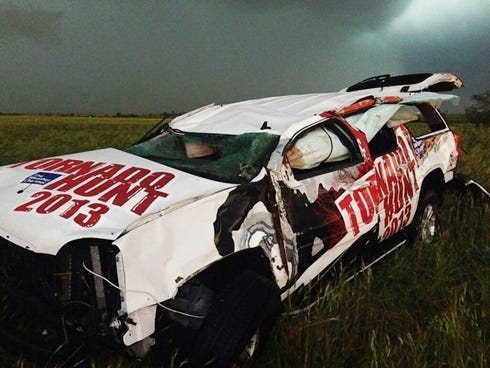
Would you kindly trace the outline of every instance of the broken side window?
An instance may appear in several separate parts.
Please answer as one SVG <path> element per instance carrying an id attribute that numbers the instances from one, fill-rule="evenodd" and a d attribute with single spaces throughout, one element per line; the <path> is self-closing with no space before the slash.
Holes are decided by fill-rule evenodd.
<path id="1" fill-rule="evenodd" d="M 380 156 L 396 150 L 398 146 L 395 134 L 392 128 L 391 128 L 386 125 L 384 125 L 368 143 L 369 148 L 373 159 Z"/>
<path id="2" fill-rule="evenodd" d="M 285 158 L 297 179 L 302 179 L 351 166 L 362 161 L 362 157 L 354 137 L 336 120 L 328 120 L 319 126 L 302 133 L 291 142 L 286 149 L 285 154 Z"/>

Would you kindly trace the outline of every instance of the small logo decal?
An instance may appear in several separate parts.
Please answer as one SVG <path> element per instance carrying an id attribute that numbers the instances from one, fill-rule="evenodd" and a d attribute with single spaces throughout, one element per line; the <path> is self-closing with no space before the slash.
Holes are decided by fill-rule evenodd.
<path id="1" fill-rule="evenodd" d="M 62 175 L 60 174 L 45 172 L 39 172 L 37 173 L 32 175 L 23 180 L 22 183 L 44 185 L 56 179 Z"/>
<path id="2" fill-rule="evenodd" d="M 411 135 L 411 140 L 412 146 L 416 156 L 422 156 L 423 152 L 424 154 L 425 146 L 425 141 L 423 140 L 418 141 L 413 137 Z"/>

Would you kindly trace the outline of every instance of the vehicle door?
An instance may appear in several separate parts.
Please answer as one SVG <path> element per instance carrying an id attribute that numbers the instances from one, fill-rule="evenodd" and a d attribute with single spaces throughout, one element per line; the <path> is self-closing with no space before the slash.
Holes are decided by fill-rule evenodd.
<path id="1" fill-rule="evenodd" d="M 295 236 L 298 255 L 298 275 L 302 274 L 321 259 L 320 271 L 337 258 L 341 249 L 346 249 L 357 239 L 375 226 L 377 222 L 376 210 L 378 203 L 376 177 L 364 134 L 352 127 L 342 118 L 334 116 L 326 119 L 297 133 L 284 148 L 282 167 L 282 178 L 280 198 L 289 223 Z M 340 251 L 329 254 L 329 250 L 336 249 Z M 320 272 L 316 269 L 312 274 Z"/>
<path id="2" fill-rule="evenodd" d="M 399 231 L 407 225 L 410 219 L 412 212 L 412 200 L 417 189 L 417 184 L 415 174 L 415 160 L 406 131 L 403 126 L 399 126 L 392 128 L 388 125 L 384 125 L 376 134 L 368 144 L 374 163 L 380 198 L 380 206 L 378 210 L 380 218 L 379 235 L 381 239 L 385 239 Z"/>

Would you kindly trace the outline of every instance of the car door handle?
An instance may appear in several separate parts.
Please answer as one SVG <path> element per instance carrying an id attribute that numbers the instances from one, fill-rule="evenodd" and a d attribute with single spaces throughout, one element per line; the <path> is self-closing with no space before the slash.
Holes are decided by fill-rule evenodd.
<path id="1" fill-rule="evenodd" d="M 356 182 L 349 187 L 349 190 L 357 190 L 366 188 L 370 187 L 371 183 L 367 181 L 359 181 L 357 182 Z"/>

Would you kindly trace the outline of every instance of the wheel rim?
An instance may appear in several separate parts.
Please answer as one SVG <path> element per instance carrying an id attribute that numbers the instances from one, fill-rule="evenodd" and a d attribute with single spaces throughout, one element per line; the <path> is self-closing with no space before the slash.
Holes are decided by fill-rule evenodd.
<path id="1" fill-rule="evenodd" d="M 259 343 L 260 337 L 260 333 L 258 329 L 250 339 L 238 358 L 237 363 L 232 366 L 233 368 L 237 368 L 241 365 L 240 364 L 244 363 L 248 361 L 253 357 L 257 350 Z"/>
<path id="2" fill-rule="evenodd" d="M 248 359 L 252 358 L 252 357 L 256 351 L 257 348 L 259 343 L 259 332 L 257 331 L 252 337 L 245 347 L 243 354 L 246 354 L 246 356 Z"/>
<path id="3" fill-rule="evenodd" d="M 435 209 L 433 204 L 428 204 L 425 208 L 422 214 L 420 228 L 421 241 L 425 242 L 429 242 L 433 240 L 436 234 L 436 228 L 437 218 Z"/>

